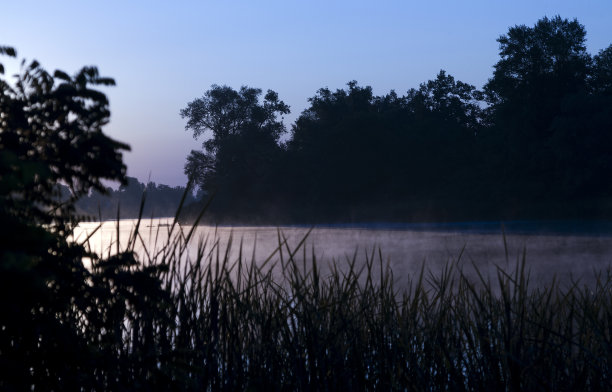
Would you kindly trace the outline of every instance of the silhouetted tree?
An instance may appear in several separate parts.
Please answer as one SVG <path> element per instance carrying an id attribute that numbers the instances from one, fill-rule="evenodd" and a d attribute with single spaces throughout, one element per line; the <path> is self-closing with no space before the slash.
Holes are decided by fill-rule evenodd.
<path id="1" fill-rule="evenodd" d="M 36 390 L 60 391 L 152 389 L 162 362 L 156 355 L 161 352 L 151 334 L 153 320 L 161 318 L 169 296 L 162 288 L 157 275 L 162 267 L 138 268 L 134 253 L 126 251 L 102 260 L 71 239 L 72 231 L 77 222 L 75 201 L 91 191 L 106 192 L 102 179 L 126 182 L 122 153 L 129 147 L 110 138 L 101 131 L 109 118 L 108 100 L 103 93 L 90 87 L 114 85 L 113 79 L 99 76 L 96 67 L 84 67 L 73 77 L 59 70 L 50 75 L 35 61 L 24 63 L 13 84 L 0 78 L 0 364 L 0 389 L 9 391 Z M 142 336 L 134 334 L 127 344 L 122 331 L 128 318 Z M 12 48 L 0 47 L 0 53 L 13 57 L 17 54 Z M 90 270 L 82 264 L 85 257 L 93 262 Z"/>
<path id="2" fill-rule="evenodd" d="M 541 127 L 547 125 L 546 120 L 552 110 L 558 107 L 559 102 L 566 94 L 584 90 L 590 62 L 590 56 L 586 51 L 585 40 L 586 32 L 583 26 L 576 20 L 570 21 L 557 16 L 551 19 L 545 17 L 537 22 L 533 28 L 523 25 L 511 27 L 507 34 L 498 38 L 501 58 L 495 66 L 494 74 L 485 87 L 489 101 L 496 105 L 533 105 L 523 110 L 530 109 L 534 121 Z"/>
<path id="3" fill-rule="evenodd" d="M 310 101 L 312 105 L 301 114 L 292 130 L 292 138 L 288 143 L 288 157 L 293 173 L 288 178 L 294 181 L 291 188 L 296 190 L 292 198 L 299 202 L 299 209 L 316 210 L 323 216 L 337 215 L 337 219 L 362 219 L 369 214 L 389 216 L 391 206 L 404 203 L 408 200 L 444 198 L 452 192 L 454 198 L 462 198 L 459 186 L 463 189 L 471 187 L 466 181 L 473 178 L 475 136 L 482 125 L 481 95 L 474 86 L 458 81 L 441 70 L 436 79 L 422 84 L 419 89 L 411 89 L 406 96 L 400 97 L 393 91 L 384 96 L 374 96 L 371 87 L 359 87 L 356 82 L 349 82 L 348 89 L 332 92 L 328 89 L 321 89 Z"/>
<path id="4" fill-rule="evenodd" d="M 494 74 L 485 87 L 488 99 L 492 107 L 492 121 L 504 147 L 504 183 L 514 188 L 504 190 L 519 197 L 547 198 L 559 191 L 552 185 L 561 175 L 557 162 L 562 156 L 572 153 L 566 149 L 572 146 L 550 145 L 556 127 L 556 118 L 581 95 L 585 95 L 588 90 L 588 76 L 591 60 L 590 55 L 586 52 L 584 27 L 575 20 L 571 21 L 558 17 L 540 19 L 532 28 L 522 25 L 510 28 L 507 34 L 500 37 L 500 59 L 495 66 Z"/>
<path id="5" fill-rule="evenodd" d="M 465 200 L 466 197 L 472 197 L 476 180 L 480 172 L 477 159 L 476 138 L 483 126 L 482 94 L 473 86 L 455 79 L 441 70 L 436 78 L 420 85 L 419 90 L 409 89 L 406 99 L 407 110 L 410 114 L 404 131 L 409 137 L 409 142 L 412 146 L 410 162 L 406 162 L 413 170 L 413 174 L 419 189 L 411 191 L 421 198 Z"/>
<path id="6" fill-rule="evenodd" d="M 188 119 L 186 130 L 192 131 L 195 139 L 210 132 L 209 136 L 203 143 L 204 151 L 192 151 L 187 159 L 185 172 L 199 187 L 209 193 L 216 192 L 220 195 L 215 201 L 214 207 L 221 210 L 228 208 L 230 200 L 233 213 L 246 212 L 268 201 L 266 197 L 274 193 L 267 188 L 276 181 L 271 180 L 278 166 L 281 149 L 279 145 L 279 137 L 286 131 L 281 116 L 289 112 L 289 107 L 279 99 L 276 92 L 268 90 L 260 103 L 261 89 L 243 87 L 237 91 L 227 86 L 213 85 L 203 96 L 189 103 L 181 112 L 181 116 Z"/>
<path id="7" fill-rule="evenodd" d="M 302 208 L 328 208 L 333 211 L 338 203 L 350 204 L 358 199 L 368 197 L 376 179 L 374 172 L 378 166 L 374 160 L 380 157 L 383 151 L 377 143 L 385 139 L 375 135 L 376 113 L 373 102 L 374 98 L 370 87 L 359 87 L 355 81 L 348 83 L 348 89 L 332 91 L 326 88 L 319 90 L 315 96 L 309 99 L 310 105 L 299 117 L 292 130 L 292 137 L 288 144 L 292 170 L 290 188 L 295 190 L 293 197 L 305 203 Z"/>
<path id="8" fill-rule="evenodd" d="M 76 301 L 85 294 L 87 273 L 81 260 L 87 254 L 83 248 L 67 241 L 74 224 L 74 201 L 92 189 L 103 191 L 102 179 L 124 181 L 125 169 L 121 154 L 128 146 L 113 140 L 100 130 L 108 121 L 109 113 L 107 96 L 89 86 L 114 84 L 113 79 L 101 77 L 95 67 L 84 67 L 73 78 L 61 70 L 49 75 L 36 61 L 24 62 L 13 84 L 0 79 L 0 222 L 0 353 L 0 365 L 4 374 L 0 381 L 0 389 L 25 390 L 36 384 L 49 390 L 76 390 L 80 385 L 79 374 L 92 358 L 86 342 L 77 330 L 79 305 Z M 14 57 L 16 53 L 12 48 L 2 47 L 0 53 Z M 64 183 L 71 192 L 61 194 L 57 183 Z"/>
<path id="9" fill-rule="evenodd" d="M 498 39 L 500 56 L 492 76 L 481 91 L 441 70 L 435 78 L 400 96 L 394 91 L 375 97 L 371 87 L 349 82 L 347 88 L 334 91 L 327 88 L 319 89 L 292 127 L 290 139 L 279 148 L 277 137 L 256 138 L 252 135 L 278 135 L 281 123 L 262 133 L 244 130 L 261 129 L 249 119 L 257 96 L 245 88 L 239 92 L 215 85 L 202 99 L 192 102 L 182 113 L 196 137 L 210 130 L 213 136 L 204 143 L 204 151 L 192 152 L 184 170 L 205 190 L 224 189 L 224 211 L 243 211 L 245 199 L 254 204 L 274 200 L 276 207 L 292 220 L 454 219 L 580 216 L 584 212 L 596 217 L 600 205 L 604 206 L 612 188 L 606 177 L 612 167 L 611 100 L 612 46 L 592 57 L 585 49 L 585 28 L 576 20 L 557 17 L 540 19 L 533 27 L 522 25 L 512 27 Z"/>

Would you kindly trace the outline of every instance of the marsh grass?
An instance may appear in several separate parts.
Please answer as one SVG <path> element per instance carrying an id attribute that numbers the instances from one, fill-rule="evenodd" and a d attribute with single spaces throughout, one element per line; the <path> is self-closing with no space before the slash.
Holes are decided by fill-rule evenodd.
<path id="1" fill-rule="evenodd" d="M 612 349 L 612 271 L 597 271 L 594 285 L 582 286 L 578 281 L 562 287 L 556 280 L 544 287 L 531 285 L 524 254 L 513 269 L 499 268 L 493 277 L 483 276 L 475 265 L 468 275 L 459 258 L 440 271 L 429 271 L 424 267 L 399 288 L 380 251 L 330 264 L 306 253 L 305 238 L 293 248 L 279 229 L 277 247 L 265 261 L 242 253 L 242 245 L 230 241 L 223 247 L 214 235 L 194 240 L 195 226 L 183 228 L 176 221 L 168 227 L 158 227 L 168 240 L 156 249 L 147 249 L 139 231 L 140 221 L 126 244 L 114 243 L 104 258 L 93 257 L 91 287 L 108 287 L 109 297 L 96 308 L 80 314 L 79 331 L 105 359 L 91 364 L 92 385 L 101 390 L 137 389 L 189 390 L 341 390 L 492 391 L 547 390 L 551 391 L 610 390 Z M 198 240 L 196 256 L 187 254 L 187 245 Z M 231 248 L 238 247 L 238 256 L 231 258 Z M 138 244 L 145 248 L 136 255 L 133 251 Z"/>

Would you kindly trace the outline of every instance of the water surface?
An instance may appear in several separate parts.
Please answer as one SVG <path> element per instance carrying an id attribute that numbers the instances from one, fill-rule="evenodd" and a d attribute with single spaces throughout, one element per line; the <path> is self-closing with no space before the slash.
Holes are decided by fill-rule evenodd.
<path id="1" fill-rule="evenodd" d="M 546 284 L 555 276 L 568 283 L 572 279 L 590 285 L 594 280 L 594 271 L 602 271 L 610 268 L 612 259 L 612 226 L 607 223 L 563 222 L 555 226 L 554 222 L 512 222 L 501 225 L 497 222 L 471 222 L 458 224 L 422 224 L 390 225 L 382 224 L 354 226 L 342 225 L 312 227 L 228 226 L 198 226 L 185 252 L 186 257 L 196 258 L 199 245 L 214 261 L 217 255 L 222 259 L 227 251 L 231 261 L 241 257 L 248 262 L 265 260 L 273 253 L 273 259 L 280 257 L 279 244 L 284 258 L 301 244 L 294 256 L 310 264 L 314 256 L 321 267 L 334 263 L 344 266 L 355 257 L 358 264 L 372 258 L 389 266 L 398 282 L 406 281 L 407 277 L 418 273 L 423 265 L 437 274 L 447 263 L 456 261 L 471 275 L 475 265 L 488 276 L 494 276 L 497 267 L 511 270 L 524 255 L 533 283 Z M 82 222 L 75 231 L 75 239 L 81 242 L 95 230 L 88 243 L 94 252 L 107 254 L 116 252 L 119 237 L 119 249 L 124 249 L 134 231 L 137 220 L 121 220 L 117 229 L 117 222 L 92 223 Z M 166 243 L 172 224 L 172 219 L 141 220 L 135 250 L 142 260 L 152 256 Z M 172 235 L 187 235 L 191 227 L 175 226 Z"/>

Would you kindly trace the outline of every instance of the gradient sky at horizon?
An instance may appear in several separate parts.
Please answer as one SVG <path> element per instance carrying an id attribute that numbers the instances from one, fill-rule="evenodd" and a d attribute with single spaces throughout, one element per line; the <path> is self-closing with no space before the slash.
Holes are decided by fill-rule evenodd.
<path id="1" fill-rule="evenodd" d="M 109 135 L 132 146 L 132 151 L 125 155 L 129 175 L 173 186 L 186 184 L 183 167 L 188 151 L 201 147 L 202 140 L 195 141 L 184 129 L 185 123 L 178 113 L 190 101 L 201 96 L 213 83 L 238 88 L 243 85 L 275 90 L 293 111 L 286 119 L 287 129 L 320 87 L 343 88 L 350 79 L 373 87 L 375 94 L 384 94 L 393 88 L 400 94 L 432 78 L 442 69 L 462 81 L 481 87 L 491 75 L 493 66 L 498 59 L 498 37 L 514 25 L 534 25 L 538 19 L 557 15 L 570 19 L 577 18 L 587 29 L 587 49 L 594 54 L 612 44 L 612 1 L 565 1 L 520 0 L 511 2 L 492 0 L 462 1 L 270 1 L 63 1 L 8 1 L 1 4 L 0 44 L 16 47 L 19 58 L 38 59 L 47 70 L 61 69 L 74 74 L 82 65 L 97 65 L 102 75 L 115 78 L 118 86 L 103 89 L 111 101 L 111 122 L 105 130 Z M 18 62 L 3 58 L 8 75 L 16 72 Z"/>

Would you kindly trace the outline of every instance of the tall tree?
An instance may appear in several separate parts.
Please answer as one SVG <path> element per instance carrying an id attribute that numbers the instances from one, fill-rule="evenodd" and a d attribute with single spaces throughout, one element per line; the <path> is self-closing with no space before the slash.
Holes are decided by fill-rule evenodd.
<path id="1" fill-rule="evenodd" d="M 320 89 L 315 96 L 309 99 L 310 105 L 299 117 L 292 129 L 292 137 L 288 144 L 290 160 L 292 187 L 295 191 L 292 197 L 297 201 L 298 208 L 310 212 L 312 208 L 319 214 L 332 214 L 346 211 L 347 207 L 358 201 L 370 198 L 379 181 L 385 177 L 378 171 L 382 163 L 386 128 L 377 126 L 379 115 L 376 110 L 372 88 L 359 86 L 354 80 L 347 84 L 348 88 L 332 91 L 327 88 Z"/>
<path id="2" fill-rule="evenodd" d="M 522 198 L 542 199 L 551 197 L 559 191 L 555 186 L 560 183 L 559 177 L 563 176 L 564 158 L 572 154 L 571 144 L 554 142 L 562 139 L 569 140 L 561 135 L 562 128 L 558 126 L 563 112 L 587 95 L 591 58 L 586 49 L 585 42 L 586 30 L 577 20 L 568 20 L 557 17 L 540 19 L 532 28 L 522 25 L 513 27 L 498 39 L 500 46 L 500 59 L 495 66 L 494 74 L 484 88 L 491 106 L 491 120 L 495 126 L 493 133 L 497 137 L 498 153 L 504 154 L 502 172 L 499 177 L 504 179 L 500 185 L 508 187 L 503 191 Z M 570 131 L 567 127 L 563 127 L 563 132 Z"/>
<path id="3" fill-rule="evenodd" d="M 323 216 L 337 214 L 338 219 L 354 219 L 366 209 L 382 211 L 393 204 L 404 203 L 406 199 L 425 198 L 433 199 L 447 193 L 450 188 L 458 198 L 457 183 L 468 189 L 465 178 L 470 173 L 475 136 L 482 125 L 481 94 L 474 86 L 464 83 L 441 71 L 435 79 L 422 84 L 418 89 L 411 89 L 406 96 L 400 97 L 393 91 L 383 96 L 374 96 L 371 86 L 361 87 L 355 82 L 348 82 L 348 88 L 334 91 L 321 89 L 309 100 L 311 104 L 297 120 L 292 130 L 292 137 L 288 144 L 288 152 L 293 174 L 295 195 L 291 198 L 299 202 L 297 209 L 316 210 Z"/>
<path id="4" fill-rule="evenodd" d="M 258 202 L 264 202 L 273 192 L 269 187 L 275 183 L 272 178 L 277 166 L 280 152 L 279 140 L 285 129 L 281 116 L 289 112 L 289 107 L 280 100 L 276 92 L 268 90 L 261 101 L 262 89 L 243 87 L 237 91 L 227 86 L 213 85 L 203 96 L 189 103 L 180 113 L 182 117 L 187 119 L 186 130 L 192 131 L 194 138 L 208 136 L 203 143 L 203 151 L 192 151 L 187 159 L 185 172 L 199 187 L 209 193 L 216 192 L 220 195 L 215 202 L 217 207 L 222 209 L 231 205 L 236 212 L 256 206 Z"/>
<path id="5" fill-rule="evenodd" d="M 522 25 L 511 27 L 507 34 L 498 38 L 500 59 L 494 67 L 494 74 L 485 87 L 489 100 L 493 104 L 521 105 L 533 112 L 540 112 L 544 120 L 560 101 L 566 94 L 578 92 L 584 89 L 591 59 L 585 47 L 586 33 L 584 27 L 576 19 L 572 21 L 556 16 L 550 19 L 545 17 L 537 22 L 533 28 Z M 536 122 L 537 126 L 543 124 Z"/>
<path id="6" fill-rule="evenodd" d="M 468 194 L 472 195 L 479 173 L 477 160 L 476 139 L 483 126 L 482 93 L 472 85 L 457 80 L 442 69 L 434 79 L 421 84 L 418 89 L 410 89 L 406 97 L 406 109 L 409 114 L 403 133 L 407 143 L 411 144 L 411 158 L 405 161 L 405 165 L 411 167 L 413 180 L 419 185 L 411 191 L 423 198 L 435 199 L 442 198 L 465 199 Z"/>

